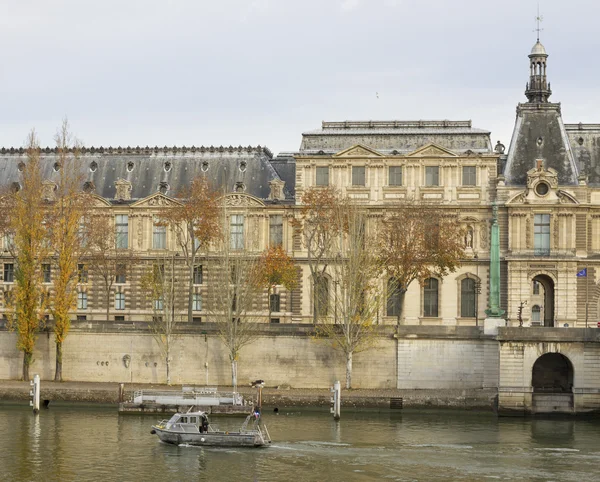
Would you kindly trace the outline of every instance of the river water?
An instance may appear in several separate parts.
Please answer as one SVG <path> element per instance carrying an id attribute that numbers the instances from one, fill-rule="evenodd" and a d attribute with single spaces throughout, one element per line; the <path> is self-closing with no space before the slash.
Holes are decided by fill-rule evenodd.
<path id="1" fill-rule="evenodd" d="M 269 481 L 413 481 L 462 480 L 585 481 L 600 480 L 600 420 L 541 420 L 497 418 L 490 414 L 449 411 L 342 411 L 342 420 L 336 423 L 327 411 L 285 408 L 277 415 L 266 409 L 263 417 L 273 440 L 272 446 L 265 449 L 222 449 L 172 446 L 160 443 L 149 427 L 159 418 L 152 416 L 129 415 L 119 416 L 115 407 L 105 407 L 56 404 L 34 416 L 24 402 L 20 405 L 0 405 L 0 481 Z M 214 418 L 213 422 L 223 429 L 239 427 L 241 418 Z"/>

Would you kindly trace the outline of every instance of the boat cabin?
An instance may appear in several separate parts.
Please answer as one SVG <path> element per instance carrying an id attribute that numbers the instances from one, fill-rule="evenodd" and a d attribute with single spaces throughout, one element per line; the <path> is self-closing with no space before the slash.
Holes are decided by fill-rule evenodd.
<path id="1" fill-rule="evenodd" d="M 172 416 L 168 421 L 166 425 L 166 429 L 175 432 L 179 431 L 189 433 L 189 432 L 202 433 L 209 431 L 209 422 L 207 416 L 204 412 L 191 412 L 183 414 L 178 413 Z"/>

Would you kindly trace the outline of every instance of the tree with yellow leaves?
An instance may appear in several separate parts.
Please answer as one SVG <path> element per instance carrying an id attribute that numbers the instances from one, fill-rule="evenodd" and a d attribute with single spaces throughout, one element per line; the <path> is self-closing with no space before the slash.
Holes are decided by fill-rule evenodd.
<path id="1" fill-rule="evenodd" d="M 272 308 L 271 297 L 272 293 L 276 286 L 283 286 L 288 292 L 295 288 L 297 281 L 297 273 L 296 266 L 293 260 L 286 252 L 280 244 L 276 246 L 272 246 L 265 251 L 261 257 L 258 264 L 258 279 L 262 286 L 266 287 L 268 298 L 268 319 L 270 323 Z"/>
<path id="2" fill-rule="evenodd" d="M 33 130 L 28 137 L 26 147 L 26 160 L 20 164 L 21 176 L 20 182 L 14 182 L 2 200 L 1 219 L 0 223 L 6 245 L 16 262 L 15 277 L 15 285 L 8 299 L 7 314 L 9 328 L 17 332 L 17 349 L 23 352 L 23 363 L 22 376 L 25 381 L 30 379 L 29 369 L 32 363 L 35 344 L 48 299 L 43 286 L 42 260 L 47 259 L 49 242 L 47 235 L 48 208 L 42 201 L 43 180 L 40 162 L 40 150 L 36 135 Z"/>
<path id="3" fill-rule="evenodd" d="M 90 196 L 82 190 L 82 178 L 78 145 L 72 143 L 66 119 L 56 137 L 57 151 L 54 169 L 58 174 L 56 184 L 52 186 L 54 192 L 51 199 L 45 199 L 50 203 L 48 227 L 51 250 L 50 254 L 55 268 L 52 278 L 52 288 L 49 310 L 52 314 L 56 347 L 56 358 L 55 381 L 62 381 L 63 351 L 63 344 L 69 332 L 71 323 L 70 313 L 76 308 L 77 294 L 78 262 L 83 258 L 85 247 L 85 235 L 84 220 L 90 201 Z"/>

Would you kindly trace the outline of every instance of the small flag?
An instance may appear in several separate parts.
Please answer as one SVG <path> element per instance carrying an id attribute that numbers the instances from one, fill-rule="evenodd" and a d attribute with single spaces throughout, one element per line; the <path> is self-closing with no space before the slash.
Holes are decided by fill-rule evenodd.
<path id="1" fill-rule="evenodd" d="M 577 273 L 577 277 L 587 277 L 587 268 L 585 268 L 583 269 Z"/>

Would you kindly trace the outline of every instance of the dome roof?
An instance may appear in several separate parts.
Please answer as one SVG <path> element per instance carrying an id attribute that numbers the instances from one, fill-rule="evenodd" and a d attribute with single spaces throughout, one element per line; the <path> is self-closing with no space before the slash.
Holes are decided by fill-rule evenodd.
<path id="1" fill-rule="evenodd" d="M 531 55 L 547 55 L 546 51 L 543 45 L 538 40 L 531 50 Z"/>

